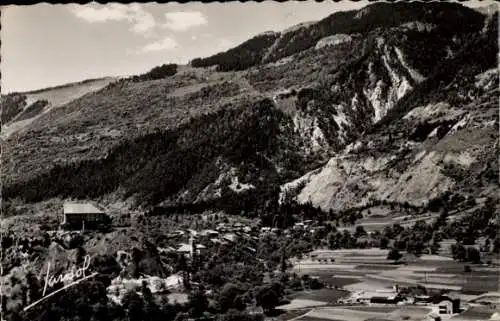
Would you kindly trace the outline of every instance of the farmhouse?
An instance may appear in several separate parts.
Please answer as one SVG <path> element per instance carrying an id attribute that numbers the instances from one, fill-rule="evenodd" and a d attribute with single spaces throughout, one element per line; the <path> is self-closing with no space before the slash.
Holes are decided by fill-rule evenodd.
<path id="1" fill-rule="evenodd" d="M 103 227 L 110 223 L 110 219 L 108 215 L 103 211 L 99 209 L 93 205 L 89 203 L 65 203 L 63 206 L 63 218 L 61 224 L 64 228 L 71 229 L 83 229 L 90 228 L 88 229 Z"/>
<path id="2" fill-rule="evenodd" d="M 397 291 L 391 290 L 378 290 L 376 291 L 362 291 L 354 294 L 349 301 L 353 302 L 362 303 L 376 303 L 391 304 L 395 304 L 402 299 L 400 295 Z"/>
<path id="3" fill-rule="evenodd" d="M 192 257 L 194 253 L 199 254 L 200 254 L 206 251 L 206 247 L 204 245 L 200 244 L 192 244 L 192 242 L 188 243 L 181 243 L 177 251 L 179 253 L 189 257 Z"/>
<path id="4" fill-rule="evenodd" d="M 460 300 L 458 297 L 449 295 L 444 295 L 435 299 L 434 301 L 438 304 L 439 308 L 439 313 L 442 314 L 455 314 L 460 312 Z"/>

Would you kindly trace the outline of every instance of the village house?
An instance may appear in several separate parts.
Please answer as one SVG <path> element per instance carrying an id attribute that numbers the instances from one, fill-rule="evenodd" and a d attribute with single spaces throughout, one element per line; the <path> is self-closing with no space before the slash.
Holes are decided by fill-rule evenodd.
<path id="1" fill-rule="evenodd" d="M 63 217 L 61 223 L 61 227 L 68 229 L 91 229 L 104 227 L 108 226 L 110 222 L 110 218 L 104 211 L 89 203 L 65 203 L 63 206 Z"/>
<path id="2" fill-rule="evenodd" d="M 236 243 L 238 239 L 238 236 L 236 234 L 232 233 L 228 233 L 222 236 L 223 240 L 224 240 L 228 241 L 232 243 Z"/>
<path id="3" fill-rule="evenodd" d="M 455 314 L 460 312 L 460 300 L 458 297 L 449 295 L 445 295 L 436 299 L 435 301 L 438 305 L 439 309 L 439 314 Z"/>
<path id="4" fill-rule="evenodd" d="M 303 230 L 305 228 L 305 224 L 300 222 L 299 223 L 295 223 L 293 227 L 294 230 Z"/>
<path id="5" fill-rule="evenodd" d="M 217 231 L 208 229 L 207 230 L 203 230 L 198 234 L 203 237 L 208 237 L 213 238 L 218 236 L 220 234 Z"/>
<path id="6" fill-rule="evenodd" d="M 272 229 L 270 227 L 261 227 L 261 232 L 268 232 Z"/>

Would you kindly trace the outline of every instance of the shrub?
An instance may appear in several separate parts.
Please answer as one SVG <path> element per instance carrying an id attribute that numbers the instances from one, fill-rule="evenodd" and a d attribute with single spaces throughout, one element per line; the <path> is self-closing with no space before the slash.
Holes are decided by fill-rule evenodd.
<path id="1" fill-rule="evenodd" d="M 393 249 L 392 248 L 388 254 L 387 259 L 390 260 L 398 261 L 399 260 L 402 258 L 402 254 L 400 253 L 398 249 L 394 248 Z"/>
<path id="2" fill-rule="evenodd" d="M 315 290 L 320 289 L 324 287 L 324 284 L 321 282 L 316 278 L 311 278 L 309 282 L 309 286 L 311 290 Z"/>

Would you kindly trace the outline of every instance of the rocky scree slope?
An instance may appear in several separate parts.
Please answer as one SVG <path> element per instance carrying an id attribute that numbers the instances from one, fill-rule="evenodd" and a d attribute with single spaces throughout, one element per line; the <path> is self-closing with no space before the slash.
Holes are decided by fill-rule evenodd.
<path id="1" fill-rule="evenodd" d="M 407 203 L 418 206 L 426 205 L 430 200 L 453 193 L 468 197 L 490 196 L 498 198 L 498 78 L 497 55 L 498 51 L 497 24 L 490 22 L 482 32 L 474 35 L 458 53 L 432 73 L 409 94 L 399 101 L 394 108 L 361 139 L 351 144 L 341 153 L 332 159 L 324 166 L 282 186 L 281 200 L 294 199 L 301 203 L 309 202 L 326 210 L 359 207 L 378 201 Z"/>

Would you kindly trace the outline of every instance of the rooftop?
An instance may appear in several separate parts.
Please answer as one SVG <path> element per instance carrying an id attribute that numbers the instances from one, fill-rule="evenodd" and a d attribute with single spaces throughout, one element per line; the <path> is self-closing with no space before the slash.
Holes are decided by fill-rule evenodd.
<path id="1" fill-rule="evenodd" d="M 180 252 L 191 252 L 192 250 L 192 246 L 188 244 L 182 244 L 181 242 L 181 244 L 177 251 Z"/>
<path id="2" fill-rule="evenodd" d="M 63 205 L 64 213 L 67 214 L 83 214 L 81 213 L 90 214 L 104 214 L 104 211 L 103 211 L 99 209 L 95 206 L 89 203 L 66 203 Z"/>

